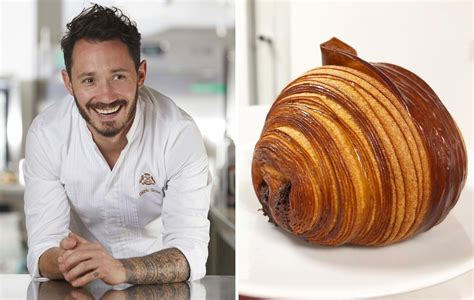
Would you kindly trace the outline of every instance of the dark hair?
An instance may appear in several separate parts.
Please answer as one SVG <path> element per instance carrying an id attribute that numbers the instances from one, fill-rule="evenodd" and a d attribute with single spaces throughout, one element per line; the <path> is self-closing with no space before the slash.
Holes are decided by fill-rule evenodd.
<path id="1" fill-rule="evenodd" d="M 85 39 L 91 41 L 106 41 L 118 39 L 125 43 L 137 69 L 137 71 L 140 63 L 140 56 L 141 36 L 136 27 L 136 23 L 131 21 L 121 10 L 115 7 L 109 8 L 96 4 L 85 9 L 69 23 L 67 25 L 67 30 L 65 35 L 61 41 L 61 47 L 63 51 L 65 64 L 67 72 L 71 77 L 72 55 L 73 49 L 76 42 L 81 39 Z"/>

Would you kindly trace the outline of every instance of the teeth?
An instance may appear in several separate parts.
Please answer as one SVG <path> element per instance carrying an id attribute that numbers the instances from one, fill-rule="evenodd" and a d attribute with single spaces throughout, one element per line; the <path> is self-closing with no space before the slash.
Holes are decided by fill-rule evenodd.
<path id="1" fill-rule="evenodd" d="M 114 113 L 118 111 L 121 106 L 119 105 L 114 108 L 110 109 L 96 109 L 98 108 L 94 109 L 97 110 L 95 111 L 101 114 L 106 115 Z"/>

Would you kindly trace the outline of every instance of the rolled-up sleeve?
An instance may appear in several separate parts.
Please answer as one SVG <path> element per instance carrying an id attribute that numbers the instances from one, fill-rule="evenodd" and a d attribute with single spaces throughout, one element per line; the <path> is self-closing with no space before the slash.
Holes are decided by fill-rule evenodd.
<path id="1" fill-rule="evenodd" d="M 25 178 L 25 187 L 24 204 L 28 242 L 27 267 L 32 277 L 40 277 L 38 264 L 40 256 L 48 249 L 59 246 L 59 242 L 68 234 L 70 218 L 70 209 L 65 190 L 59 179 L 59 157 L 54 157 L 57 152 L 56 145 L 51 145 L 37 133 L 32 130 L 30 130 L 27 136 L 25 152 L 24 174 Z"/>
<path id="2" fill-rule="evenodd" d="M 212 181 L 208 166 L 208 160 L 201 135 L 194 122 L 187 120 L 175 133 L 170 135 L 165 150 L 165 163 L 168 180 L 164 198 L 162 215 L 163 227 L 163 244 L 165 248 L 177 248 L 185 255 L 190 267 L 190 276 L 189 281 L 197 280 L 205 276 L 208 253 L 209 233 L 209 224 L 208 215 L 210 200 L 210 193 Z"/>

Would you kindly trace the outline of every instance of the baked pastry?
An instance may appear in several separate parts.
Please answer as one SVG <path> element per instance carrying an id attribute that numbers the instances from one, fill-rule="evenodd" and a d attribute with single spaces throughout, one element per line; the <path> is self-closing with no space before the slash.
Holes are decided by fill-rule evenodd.
<path id="1" fill-rule="evenodd" d="M 398 242 L 425 231 L 440 223 L 457 202 L 466 179 L 467 161 L 464 141 L 455 122 L 432 89 L 418 76 L 396 65 L 384 63 L 369 63 L 359 58 L 355 50 L 334 37 L 321 45 L 323 66 L 307 72 L 286 86 L 275 101 L 267 116 L 261 136 L 255 147 L 252 165 L 252 177 L 254 189 L 261 204 L 263 212 L 272 223 L 311 243 L 326 245 L 358 244 L 379 246 Z"/>

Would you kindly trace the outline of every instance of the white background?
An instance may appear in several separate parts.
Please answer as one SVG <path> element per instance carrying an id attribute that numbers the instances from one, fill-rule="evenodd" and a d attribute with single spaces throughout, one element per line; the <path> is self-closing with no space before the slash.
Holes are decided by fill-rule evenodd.
<path id="1" fill-rule="evenodd" d="M 269 58 L 261 55 L 267 46 L 257 42 L 257 67 L 259 75 L 258 90 L 258 99 L 254 99 L 248 88 L 248 81 L 251 68 L 245 63 L 253 48 L 246 47 L 252 39 L 246 31 L 237 34 L 238 51 L 242 64 L 238 63 L 238 87 L 240 104 L 245 106 L 252 103 L 271 104 L 279 92 L 287 83 L 309 69 L 321 66 L 320 44 L 335 36 L 357 49 L 359 57 L 370 62 L 386 62 L 399 65 L 415 73 L 429 84 L 449 110 L 460 127 L 468 147 L 472 148 L 473 83 L 472 72 L 474 61 L 474 38 L 472 26 L 473 14 L 473 6 L 472 1 L 347 1 L 282 1 L 256 0 L 256 34 L 263 34 L 273 39 L 275 47 L 275 63 L 271 64 Z M 237 4 L 237 26 L 246 19 L 245 10 L 249 2 Z M 273 85 L 271 72 L 277 72 L 276 91 L 271 91 Z M 282 34 L 281 24 L 287 24 L 289 30 L 287 34 Z M 264 25 L 258 20 L 266 20 Z M 287 11 L 287 17 L 281 11 Z"/>

